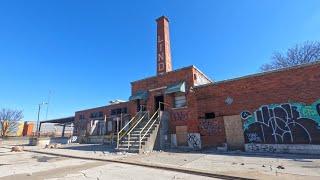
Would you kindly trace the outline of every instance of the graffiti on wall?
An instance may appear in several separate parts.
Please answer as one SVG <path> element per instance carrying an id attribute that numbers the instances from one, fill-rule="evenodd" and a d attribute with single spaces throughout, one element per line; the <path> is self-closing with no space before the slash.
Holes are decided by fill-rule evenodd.
<path id="1" fill-rule="evenodd" d="M 244 122 L 243 126 L 244 130 L 245 139 L 246 143 L 253 143 L 276 144 L 320 144 L 320 99 L 314 103 L 310 105 L 306 105 L 302 103 L 296 103 L 274 104 L 261 106 L 260 108 L 253 113 L 248 111 L 244 111 L 241 113 L 241 117 Z"/>
<path id="2" fill-rule="evenodd" d="M 274 153 L 286 153 L 305 154 L 315 154 L 319 155 L 320 153 L 320 147 L 319 145 L 303 144 L 261 144 L 247 143 L 249 144 L 245 144 L 245 149 L 247 152 L 251 152 Z"/>
<path id="3" fill-rule="evenodd" d="M 246 136 L 247 134 L 247 138 L 249 142 L 253 142 L 260 143 L 263 141 L 261 139 L 257 133 L 247 133 Z"/>
<path id="4" fill-rule="evenodd" d="M 225 128 L 221 126 L 217 120 L 209 119 L 201 119 L 199 125 L 199 130 L 201 135 L 208 136 L 213 136 L 211 135 L 217 134 L 223 132 L 223 128 Z"/>
<path id="5" fill-rule="evenodd" d="M 201 143 L 200 134 L 198 133 L 190 133 L 187 138 L 188 146 L 194 149 L 201 149 Z"/>
<path id="6" fill-rule="evenodd" d="M 175 121 L 186 121 L 188 118 L 188 112 L 186 111 L 175 111 L 177 112 L 173 112 L 172 115 L 172 120 Z"/>
<path id="7" fill-rule="evenodd" d="M 246 145 L 246 150 L 250 152 L 264 152 L 273 153 L 277 151 L 277 148 L 272 145 L 268 144 L 255 144 L 251 143 Z"/>

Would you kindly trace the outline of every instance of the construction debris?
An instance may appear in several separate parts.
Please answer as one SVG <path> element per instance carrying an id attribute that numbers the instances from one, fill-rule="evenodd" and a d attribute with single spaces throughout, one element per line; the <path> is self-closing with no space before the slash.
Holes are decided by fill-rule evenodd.
<path id="1" fill-rule="evenodd" d="M 279 169 L 286 169 L 281 165 L 280 165 L 276 167 Z"/>
<path id="2" fill-rule="evenodd" d="M 11 152 L 22 152 L 24 149 L 24 147 L 18 146 L 14 146 L 13 148 L 12 146 Z"/>
<path id="3" fill-rule="evenodd" d="M 61 144 L 56 143 L 54 144 L 48 144 L 44 147 L 47 149 L 57 149 L 61 147 Z"/>

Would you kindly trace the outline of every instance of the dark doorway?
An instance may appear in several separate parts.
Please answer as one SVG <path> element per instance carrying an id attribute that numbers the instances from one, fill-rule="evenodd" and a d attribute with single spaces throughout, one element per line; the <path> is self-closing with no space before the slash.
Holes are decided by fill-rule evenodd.
<path id="1" fill-rule="evenodd" d="M 146 106 L 142 103 L 140 99 L 139 98 L 136 102 L 137 107 L 135 108 L 137 108 L 137 112 L 142 111 L 146 111 Z"/>
<path id="2" fill-rule="evenodd" d="M 160 96 L 155 96 L 154 100 L 155 99 L 154 103 L 155 101 L 155 109 L 156 111 L 159 107 L 160 104 L 160 110 L 163 111 L 164 111 L 164 103 L 163 105 L 164 100 L 164 96 L 162 95 Z M 161 101 L 161 105 L 160 103 Z"/>
<path id="3" fill-rule="evenodd" d="M 141 109 L 141 106 L 140 99 L 137 99 L 136 103 L 137 105 L 137 111 L 138 113 Z"/>

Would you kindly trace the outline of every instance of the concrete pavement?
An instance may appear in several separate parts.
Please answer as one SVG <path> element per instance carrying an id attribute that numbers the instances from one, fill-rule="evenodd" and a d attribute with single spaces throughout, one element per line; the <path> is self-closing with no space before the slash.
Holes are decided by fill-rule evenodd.
<path id="1" fill-rule="evenodd" d="M 130 164 L 118 164 L 111 163 L 118 166 L 126 166 L 131 164 L 148 165 L 155 168 L 158 166 L 163 167 L 174 168 L 182 170 L 191 170 L 201 172 L 223 175 L 259 179 L 272 179 L 276 178 L 287 179 L 320 179 L 320 157 L 303 155 L 281 155 L 251 154 L 239 152 L 227 153 L 220 154 L 215 151 L 191 152 L 154 152 L 143 154 L 118 153 L 113 151 L 112 147 L 97 145 L 69 145 L 63 147 L 60 149 L 43 149 L 35 147 L 24 147 L 28 150 L 55 155 L 79 157 L 80 160 L 88 160 L 92 159 L 124 162 L 128 162 Z"/>
<path id="2" fill-rule="evenodd" d="M 118 180 L 129 179 L 145 180 L 154 179 L 164 180 L 169 179 L 185 179 L 189 180 L 196 179 L 204 180 L 215 179 L 212 178 L 200 176 L 177 172 L 169 171 L 158 169 L 124 164 L 105 162 L 101 161 L 87 160 L 50 155 L 38 153 L 26 152 L 12 152 L 7 148 L 0 147 L 0 179 L 3 180 L 40 180 L 44 179 L 53 180 L 57 179 L 62 180 L 72 179 L 76 180 L 81 179 L 87 180 L 90 179 L 94 180 L 101 179 L 120 179 Z"/>

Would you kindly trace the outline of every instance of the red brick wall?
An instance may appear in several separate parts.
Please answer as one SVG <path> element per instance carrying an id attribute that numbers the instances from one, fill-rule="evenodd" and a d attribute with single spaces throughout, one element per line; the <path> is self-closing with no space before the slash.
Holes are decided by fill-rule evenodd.
<path id="1" fill-rule="evenodd" d="M 142 104 L 145 103 L 148 111 L 155 112 L 154 103 L 154 96 L 160 95 L 164 95 L 165 110 L 170 112 L 171 119 L 170 120 L 170 126 L 169 126 L 171 133 L 175 133 L 176 129 L 174 128 L 177 126 L 181 126 L 188 125 L 188 132 L 198 132 L 197 124 L 197 120 L 196 101 L 194 96 L 192 90 L 190 92 L 190 87 L 194 87 L 194 74 L 197 70 L 192 66 L 184 68 L 178 70 L 169 72 L 163 75 L 153 77 L 138 81 L 132 83 L 132 94 L 140 90 L 144 90 L 149 92 L 148 100 L 146 102 L 142 102 Z M 186 91 L 187 107 L 183 108 L 173 108 L 174 98 L 174 94 L 164 94 L 165 88 L 160 89 L 156 90 L 151 90 L 154 89 L 164 87 L 174 84 L 182 81 L 186 81 Z M 136 104 L 133 100 L 130 105 L 130 113 L 133 114 L 136 112 Z"/>
<path id="2" fill-rule="evenodd" d="M 193 68 L 194 67 L 191 66 L 184 68 L 174 71 L 169 72 L 162 75 L 152 77 L 133 82 L 131 83 L 132 87 L 132 94 L 140 90 L 148 90 L 170 85 L 184 80 L 187 84 L 187 87 L 193 86 L 194 82 L 193 77 Z"/>
<path id="3" fill-rule="evenodd" d="M 138 81 L 132 83 L 132 94 L 135 94 L 137 91 L 144 90 L 149 92 L 149 96 L 147 100 L 140 103 L 147 106 L 147 110 L 153 112 L 155 111 L 154 104 L 154 96 L 164 94 L 165 88 L 153 91 L 150 91 L 149 90 L 168 86 L 181 81 L 186 81 L 186 89 L 187 107 L 183 108 L 173 108 L 174 98 L 174 94 L 168 94 L 164 95 L 165 110 L 170 112 L 170 124 L 169 128 L 171 133 L 175 133 L 176 129 L 175 130 L 176 126 L 188 126 L 188 133 L 194 133 L 199 132 L 198 122 L 197 101 L 193 91 L 191 87 L 195 86 L 195 77 L 199 82 L 199 78 L 209 81 L 206 77 L 195 68 L 193 66 L 189 66 L 175 71 L 169 72 L 163 75 L 153 77 Z M 130 113 L 133 114 L 136 112 L 136 103 L 133 101 L 129 103 Z"/>
<path id="4" fill-rule="evenodd" d="M 172 107 L 173 101 L 173 95 L 165 95 L 164 92 L 166 88 L 164 87 L 183 81 L 187 82 L 186 83 L 186 91 L 188 91 L 191 86 L 193 86 L 194 82 L 193 77 L 193 67 L 191 66 L 178 70 L 169 72 L 163 75 L 156 76 L 138 81 L 133 82 L 132 85 L 132 94 L 134 94 L 138 91 L 148 91 L 149 95 L 147 101 L 145 101 L 141 103 L 147 106 L 147 110 L 153 112 L 155 111 L 154 104 L 154 96 L 160 95 L 164 95 L 164 100 L 166 104 L 165 108 Z M 130 113 L 135 115 L 136 111 L 136 104 L 133 100 L 133 102 L 130 102 Z M 157 88 L 161 88 L 162 89 L 155 90 L 153 90 Z"/>
<path id="5" fill-rule="evenodd" d="M 102 118 L 106 117 L 104 116 L 110 117 L 111 115 L 111 111 L 112 109 L 123 108 L 128 108 L 128 102 L 123 102 L 123 103 L 108 105 L 109 106 L 105 106 L 89 109 L 84 110 L 75 112 L 75 131 L 76 133 L 79 128 L 80 115 L 83 115 L 85 120 L 87 121 L 87 123 L 91 120 L 96 119 L 100 119 L 98 118 L 92 118 L 90 117 L 91 113 L 98 112 L 103 112 L 103 116 Z M 129 112 L 129 109 L 128 110 Z"/>
<path id="6" fill-rule="evenodd" d="M 99 112 L 99 111 L 103 112 L 103 115 L 109 114 L 109 112 L 107 106 L 104 106 L 100 107 L 89 109 L 84 110 L 75 112 L 75 121 L 78 121 L 80 119 L 80 115 L 83 115 L 85 119 L 91 119 L 90 115 L 92 114 L 90 113 Z"/>
<path id="7" fill-rule="evenodd" d="M 203 117 L 206 112 L 214 112 L 219 117 L 231 115 L 239 115 L 243 110 L 254 111 L 262 105 L 283 103 L 292 101 L 293 102 L 301 102 L 310 104 L 320 98 L 320 63 L 317 64 L 275 72 L 267 73 L 263 75 L 255 75 L 243 78 L 222 82 L 215 83 L 210 85 L 199 87 L 195 89 L 195 93 L 197 101 L 198 117 Z M 205 145 L 209 145 L 215 144 L 219 141 L 222 142 L 226 139 L 221 137 L 224 132 L 218 134 L 220 140 L 217 140 L 217 136 L 203 137 Z M 233 99 L 233 103 L 229 105 L 224 101 L 229 97 Z"/>
<path id="8" fill-rule="evenodd" d="M 224 127 L 224 121 L 223 117 L 217 117 L 213 120 L 210 120 L 200 119 L 200 121 L 197 127 L 199 128 L 199 131 L 201 138 L 202 147 L 217 146 L 221 146 L 223 142 L 224 144 L 226 141 L 226 135 Z"/>

